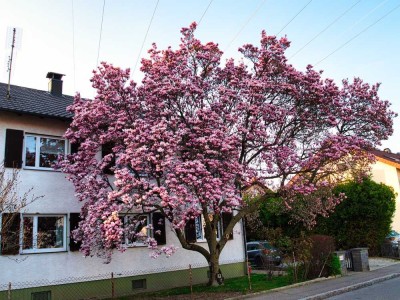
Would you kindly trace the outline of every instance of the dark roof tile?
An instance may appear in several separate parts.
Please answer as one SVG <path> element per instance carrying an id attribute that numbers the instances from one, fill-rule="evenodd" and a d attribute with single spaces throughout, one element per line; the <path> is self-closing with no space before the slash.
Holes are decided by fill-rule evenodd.
<path id="1" fill-rule="evenodd" d="M 64 95 L 62 96 L 55 96 L 46 91 L 33 89 L 14 85 L 11 85 L 10 92 L 11 97 L 7 99 L 7 84 L 3 83 L 0 83 L 0 110 L 33 115 L 44 117 L 67 120 L 72 119 L 72 114 L 66 111 L 66 108 L 73 103 L 73 97 Z"/>

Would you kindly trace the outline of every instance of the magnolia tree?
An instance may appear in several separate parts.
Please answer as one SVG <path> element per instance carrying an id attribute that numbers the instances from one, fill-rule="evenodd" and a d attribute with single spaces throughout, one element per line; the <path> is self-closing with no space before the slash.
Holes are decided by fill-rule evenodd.
<path id="1" fill-rule="evenodd" d="M 361 163 L 366 164 L 373 159 L 364 151 L 373 148 L 392 133 L 392 120 L 395 115 L 389 108 L 389 102 L 380 100 L 377 93 L 379 85 L 370 85 L 357 78 L 352 81 L 344 80 L 339 88 L 331 79 L 321 79 L 321 73 L 308 66 L 303 73 L 286 62 L 285 51 L 289 46 L 289 40 L 262 33 L 259 47 L 249 44 L 238 49 L 244 59 L 238 64 L 232 59 L 221 62 L 222 53 L 216 43 L 202 44 L 194 35 L 196 24 L 182 30 L 181 44 L 178 49 L 158 50 L 155 44 L 149 51 L 149 59 L 143 59 L 141 70 L 145 76 L 140 86 L 129 80 L 130 72 L 103 62 L 94 74 L 91 82 L 98 93 L 93 100 L 82 99 L 78 93 L 70 110 L 75 116 L 65 135 L 71 142 L 79 145 L 77 153 L 69 156 L 60 166 L 75 186 L 77 196 L 83 203 L 80 226 L 75 232 L 75 238 L 82 241 L 81 250 L 86 255 L 100 255 L 110 259 L 113 249 L 124 250 L 126 235 L 141 236 L 138 225 L 124 227 L 121 216 L 130 212 L 158 212 L 164 216 L 183 248 L 201 253 L 210 265 L 210 284 L 214 284 L 219 268 L 219 258 L 235 225 L 247 214 L 257 208 L 258 203 L 273 198 L 282 199 L 287 209 L 293 209 L 297 218 L 311 225 L 318 214 L 327 214 L 343 197 L 331 194 L 331 189 L 346 171 Z M 185 224 L 202 215 L 207 247 L 189 241 L 185 237 Z M 241 190 L 256 180 L 268 187 L 266 194 L 242 199 Z M 158 247 L 153 236 L 145 239 L 154 256 L 164 253 L 169 256 L 177 249 L 173 246 Z M 228 224 L 224 224 L 224 235 L 218 235 L 219 223 L 224 213 L 234 213 Z M 99 149 L 107 144 L 111 152 L 100 158 Z M 115 176 L 109 176 L 105 172 L 110 166 Z"/>

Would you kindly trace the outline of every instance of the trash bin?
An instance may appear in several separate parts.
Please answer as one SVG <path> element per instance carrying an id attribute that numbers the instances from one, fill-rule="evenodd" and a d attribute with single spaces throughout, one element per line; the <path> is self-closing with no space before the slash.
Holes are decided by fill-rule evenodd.
<path id="1" fill-rule="evenodd" d="M 334 251 L 334 255 L 336 255 L 339 259 L 341 267 L 341 275 L 347 275 L 347 265 L 345 257 L 345 252 L 347 251 Z"/>
<path id="2" fill-rule="evenodd" d="M 353 267 L 354 271 L 362 272 L 370 270 L 369 266 L 368 253 L 368 248 L 354 248 L 350 250 L 352 254 L 353 262 Z"/>

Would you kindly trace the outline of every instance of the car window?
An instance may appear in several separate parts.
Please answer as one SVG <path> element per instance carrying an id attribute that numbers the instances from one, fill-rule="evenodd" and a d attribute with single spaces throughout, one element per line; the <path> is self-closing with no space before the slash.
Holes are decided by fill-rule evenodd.
<path id="1" fill-rule="evenodd" d="M 274 248 L 267 242 L 263 242 L 262 247 L 263 245 L 263 248 L 271 250 L 272 249 Z"/>
<path id="2" fill-rule="evenodd" d="M 250 251 L 255 249 L 256 248 L 255 245 L 247 245 L 247 250 Z"/>
<path id="3" fill-rule="evenodd" d="M 275 250 L 275 249 L 272 245 L 267 242 L 256 242 L 258 243 L 254 243 L 248 244 L 246 245 L 247 251 L 258 250 L 266 249 L 271 250 Z"/>

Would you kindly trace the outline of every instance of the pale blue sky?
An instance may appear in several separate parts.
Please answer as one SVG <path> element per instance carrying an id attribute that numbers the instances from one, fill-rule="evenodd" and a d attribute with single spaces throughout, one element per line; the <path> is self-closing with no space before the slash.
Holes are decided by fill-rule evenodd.
<path id="1" fill-rule="evenodd" d="M 237 48 L 246 43 L 258 43 L 261 30 L 265 29 L 270 34 L 286 35 L 293 44 L 287 52 L 290 63 L 302 70 L 308 64 L 315 64 L 346 43 L 344 47 L 316 65 L 316 69 L 323 69 L 325 77 L 333 78 L 339 85 L 341 79 L 357 76 L 370 83 L 382 82 L 380 97 L 393 103 L 392 109 L 400 113 L 399 87 L 400 83 L 400 0 L 249 0 L 245 1 L 209 0 L 160 0 L 141 55 L 145 56 L 152 42 L 156 42 L 161 50 L 170 45 L 175 48 L 179 45 L 180 28 L 188 26 L 192 21 L 199 21 L 206 10 L 196 34 L 203 42 L 211 41 L 218 42 L 226 57 L 238 57 Z M 39 89 L 47 89 L 46 73 L 52 71 L 67 74 L 64 78 L 64 93 L 72 95 L 78 90 L 85 97 L 93 97 L 94 93 L 89 82 L 92 70 L 96 67 L 103 5 L 103 0 L 0 0 L 0 43 L 6 46 L 0 47 L 1 70 L 0 81 L 7 82 L 6 63 L 11 50 L 6 43 L 7 27 L 17 27 L 22 29 L 21 48 L 17 51 L 12 79 L 13 84 Z M 106 0 L 99 59 L 124 68 L 134 68 L 157 0 Z M 382 146 L 391 148 L 393 152 L 400 152 L 400 117 L 395 120 L 395 134 Z M 136 81 L 141 79 L 139 64 L 133 76 Z M 319 36 L 294 56 L 293 55 L 320 32 Z"/>

